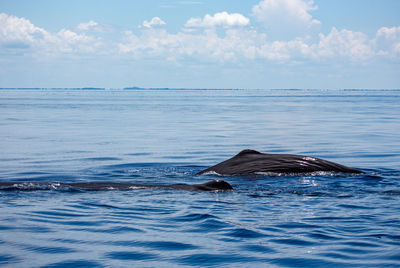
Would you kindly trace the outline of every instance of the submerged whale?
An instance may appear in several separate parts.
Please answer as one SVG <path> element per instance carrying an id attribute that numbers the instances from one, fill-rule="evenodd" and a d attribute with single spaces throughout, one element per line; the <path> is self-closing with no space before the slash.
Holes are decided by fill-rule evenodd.
<path id="1" fill-rule="evenodd" d="M 122 182 L 76 182 L 70 183 L 48 182 L 33 181 L 29 182 L 0 182 L 0 190 L 6 191 L 15 190 L 29 190 L 27 191 L 37 190 L 69 189 L 98 191 L 107 190 L 130 190 L 144 188 L 173 189 L 181 190 L 204 191 L 220 191 L 233 190 L 232 186 L 224 180 L 213 180 L 202 184 L 194 184 L 190 185 L 184 184 L 162 185 L 137 184 Z"/>
<path id="2" fill-rule="evenodd" d="M 326 172 L 355 173 L 355 174 L 364 173 L 359 170 L 325 160 L 313 157 L 299 155 L 285 154 L 269 154 L 263 153 L 253 150 L 246 149 L 229 159 L 199 172 L 195 175 L 199 175 L 207 173 L 216 173 L 220 175 L 246 175 L 267 173 L 292 174 L 317 172 L 321 171 Z"/>

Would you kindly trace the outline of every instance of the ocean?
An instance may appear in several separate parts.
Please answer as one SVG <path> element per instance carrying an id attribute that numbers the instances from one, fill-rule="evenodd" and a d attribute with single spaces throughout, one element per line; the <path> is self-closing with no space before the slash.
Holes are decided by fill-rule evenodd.
<path id="1" fill-rule="evenodd" d="M 335 267 L 400 267 L 400 90 L 363 90 L 359 89 L 337 90 L 270 90 L 135 89 L 131 90 L 105 89 L 0 89 L 0 182 L 16 182 L 26 186 L 12 190 L 0 189 L 0 265 L 6 267 Z M 195 176 L 200 170 L 232 157 L 243 149 L 252 149 L 267 153 L 287 153 L 318 157 L 362 170 L 366 174 L 347 174 L 321 173 L 298 175 L 219 176 L 215 174 Z M 173 189 L 146 189 L 90 191 L 58 187 L 56 182 L 125 182 L 162 185 L 177 184 L 199 184 L 214 179 L 222 179 L 232 184 L 233 191 L 218 192 L 188 191 Z M 55 182 L 54 187 L 30 190 L 28 182 Z"/>

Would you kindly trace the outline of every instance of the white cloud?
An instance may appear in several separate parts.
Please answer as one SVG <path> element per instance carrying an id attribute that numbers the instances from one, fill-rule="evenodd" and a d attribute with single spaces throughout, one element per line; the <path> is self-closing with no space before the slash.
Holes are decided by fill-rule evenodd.
<path id="1" fill-rule="evenodd" d="M 200 32 L 181 32 L 174 34 L 169 33 L 164 29 L 153 31 L 145 31 L 140 35 L 136 35 L 132 32 L 125 32 L 125 41 L 119 44 L 120 53 L 130 53 L 136 57 L 162 57 L 170 59 L 180 59 L 187 58 L 218 61 L 222 62 L 229 61 L 252 60 L 260 59 L 282 63 L 309 61 L 324 62 L 343 62 L 347 61 L 354 62 L 364 62 L 375 57 L 379 57 L 374 47 L 374 42 L 363 33 L 346 30 L 339 30 L 332 28 L 331 32 L 327 35 L 320 34 L 318 42 L 314 42 L 310 39 L 302 38 L 286 41 L 269 41 L 266 34 L 262 34 L 250 28 L 238 28 L 228 29 L 221 35 L 213 27 Z M 399 51 L 399 44 L 394 42 L 393 50 Z"/>
<path id="2" fill-rule="evenodd" d="M 142 25 L 143 27 L 147 28 L 158 27 L 166 25 L 166 24 L 163 20 L 158 17 L 154 17 L 150 20 L 152 21 L 147 21 L 145 20 Z"/>
<path id="3" fill-rule="evenodd" d="M 95 50 L 101 46 L 101 41 L 94 37 L 88 36 L 84 34 L 79 34 L 75 32 L 66 29 L 62 29 L 56 34 L 52 36 L 52 40 L 47 44 L 51 47 L 46 50 L 50 51 L 54 51 L 73 53 L 93 53 L 97 51 Z M 54 46 L 57 46 L 57 49 L 54 49 Z"/>
<path id="4" fill-rule="evenodd" d="M 213 16 L 207 14 L 202 18 L 191 18 L 186 22 L 185 27 L 190 28 L 205 28 L 220 27 L 229 28 L 227 27 L 247 26 L 250 22 L 250 20 L 241 14 L 235 13 L 230 14 L 226 12 L 215 13 Z"/>
<path id="5" fill-rule="evenodd" d="M 6 47 L 13 48 L 23 48 L 29 47 L 34 44 L 36 40 L 44 39 L 49 35 L 45 30 L 35 26 L 27 19 L 8 15 L 0 12 L 0 44 Z"/>
<path id="6" fill-rule="evenodd" d="M 0 45 L 8 49 L 30 49 L 35 53 L 44 53 L 47 55 L 55 55 L 61 53 L 93 53 L 101 44 L 100 39 L 83 34 L 79 34 L 70 30 L 64 29 L 61 30 L 57 33 L 51 33 L 41 28 L 35 26 L 28 20 L 24 18 L 20 18 L 2 13 L 0 16 Z"/>
<path id="7" fill-rule="evenodd" d="M 298 40 L 287 42 L 268 42 L 265 34 L 261 34 L 252 29 L 246 28 L 239 28 L 227 29 L 224 36 L 220 36 L 214 28 L 210 28 L 200 32 L 180 32 L 176 34 L 170 34 L 164 29 L 153 31 L 145 31 L 140 35 L 136 35 L 130 31 L 125 32 L 125 41 L 118 45 L 121 53 L 130 53 L 136 58 L 141 58 L 152 57 L 178 60 L 188 58 L 198 61 L 202 61 L 233 62 L 243 60 L 248 60 L 265 59 L 280 62 L 290 60 L 293 53 L 300 54 L 310 48 Z"/>
<path id="8" fill-rule="evenodd" d="M 235 62 L 261 60 L 266 62 L 287 63 L 311 61 L 318 62 L 365 62 L 369 60 L 383 57 L 398 60 L 400 56 L 400 26 L 391 28 L 383 27 L 377 31 L 376 36 L 371 39 L 365 34 L 344 29 L 340 30 L 333 28 L 329 34 L 319 34 L 316 40 L 311 38 L 301 37 L 289 40 L 270 40 L 268 33 L 259 32 L 254 27 L 231 27 L 248 25 L 249 21 L 239 19 L 231 14 L 222 12 L 202 19 L 196 23 L 198 30 L 190 32 L 184 30 L 176 33 L 170 33 L 163 27 L 158 27 L 166 24 L 160 18 L 156 17 L 145 23 L 143 28 L 137 35 L 132 31 L 124 31 L 120 40 L 105 40 L 99 37 L 90 29 L 99 25 L 92 21 L 78 25 L 81 31 L 63 29 L 55 33 L 49 32 L 32 24 L 29 20 L 5 14 L 0 14 L 0 47 L 6 52 L 13 49 L 39 55 L 66 55 L 105 54 L 114 55 L 117 50 L 123 56 L 131 55 L 136 58 L 153 58 L 178 61 L 192 60 L 197 61 L 226 62 Z"/>
<path id="9" fill-rule="evenodd" d="M 380 28 L 377 32 L 374 42 L 375 45 L 379 55 L 384 56 L 390 58 L 400 58 L 400 26 L 396 26 L 398 27 L 390 27 L 392 28 L 384 27 Z"/>
<path id="10" fill-rule="evenodd" d="M 334 27 L 327 36 L 320 34 L 320 39 L 319 43 L 313 46 L 314 51 L 314 57 L 319 58 L 347 58 L 351 60 L 365 60 L 374 56 L 375 53 L 372 46 L 371 40 L 364 34 L 360 32 L 355 32 L 343 29 L 344 30 L 339 31 Z"/>
<path id="11" fill-rule="evenodd" d="M 111 25 L 101 24 L 91 20 L 91 21 L 78 24 L 75 28 L 76 31 L 81 32 L 85 32 L 104 33 L 109 33 L 114 31 L 113 27 Z"/>
<path id="12" fill-rule="evenodd" d="M 82 23 L 78 24 L 77 29 L 81 31 L 87 31 L 94 28 L 98 27 L 99 24 L 97 22 L 90 20 L 92 21 L 90 21 L 86 23 Z"/>
<path id="13" fill-rule="evenodd" d="M 264 0 L 253 7 L 252 12 L 255 17 L 266 29 L 268 34 L 273 37 L 281 39 L 289 39 L 300 36 L 303 36 L 311 32 L 319 30 L 320 21 L 313 19 L 311 14 L 309 12 L 317 9 L 317 7 L 313 5 L 313 1 L 297 0 Z"/>
<path id="14" fill-rule="evenodd" d="M 400 41 L 400 26 L 396 26 L 398 27 L 393 27 L 389 28 L 385 27 L 380 28 L 377 32 L 377 37 L 387 39 L 387 40 Z"/>

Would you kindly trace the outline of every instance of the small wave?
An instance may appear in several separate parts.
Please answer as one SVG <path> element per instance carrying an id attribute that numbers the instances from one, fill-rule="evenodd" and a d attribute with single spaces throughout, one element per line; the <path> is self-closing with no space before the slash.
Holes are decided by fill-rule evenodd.
<path id="1" fill-rule="evenodd" d="M 14 256 L 7 254 L 0 254 L 0 264 L 7 265 L 9 265 L 13 263 L 17 263 L 21 260 L 20 259 Z"/>
<path id="2" fill-rule="evenodd" d="M 122 251 L 114 251 L 112 252 L 106 253 L 105 256 L 107 258 L 115 260 L 128 260 L 139 261 L 155 259 L 159 258 L 159 256 L 155 254 L 142 252 Z"/>
<path id="3" fill-rule="evenodd" d="M 178 259 L 177 263 L 191 266 L 194 264 L 201 264 L 201 266 L 217 267 L 218 265 L 222 265 L 226 266 L 228 264 L 239 263 L 243 263 L 243 264 L 251 262 L 253 263 L 257 262 L 264 263 L 266 259 L 236 254 L 219 254 L 205 253 L 201 254 L 201 253 L 194 254 L 188 255 Z"/>
<path id="4" fill-rule="evenodd" d="M 296 238 L 283 238 L 281 239 L 273 239 L 269 240 L 269 241 L 274 243 L 287 245 L 304 246 L 314 246 L 316 243 L 312 241 Z"/>
<path id="5" fill-rule="evenodd" d="M 198 247 L 192 244 L 178 242 L 168 241 L 151 241 L 147 242 L 140 243 L 143 247 L 147 247 L 154 250 L 163 250 L 172 251 L 189 250 L 198 248 Z"/>
<path id="6" fill-rule="evenodd" d="M 29 251 L 38 253 L 43 254 L 43 253 L 48 254 L 63 254 L 77 252 L 77 250 L 72 248 L 52 246 L 41 246 L 31 245 L 27 245 L 23 247 Z"/>
<path id="7" fill-rule="evenodd" d="M 267 236 L 259 232 L 243 228 L 235 228 L 235 229 L 230 231 L 226 233 L 227 236 L 233 238 L 239 238 L 248 239 L 261 238 Z"/>
<path id="8" fill-rule="evenodd" d="M 91 157 L 93 158 L 88 158 L 80 159 L 83 161 L 120 161 L 123 159 L 116 157 Z"/>
<path id="9" fill-rule="evenodd" d="M 382 192 L 383 195 L 394 196 L 400 196 L 400 189 L 390 189 L 392 190 L 387 190 Z"/>
<path id="10" fill-rule="evenodd" d="M 259 253 L 265 254 L 268 253 L 274 253 L 277 251 L 272 248 L 264 245 L 257 245 L 251 244 L 253 245 L 246 245 L 242 246 L 243 249 L 247 251 Z"/>
<path id="11" fill-rule="evenodd" d="M 326 260 L 315 258 L 303 258 L 305 257 L 299 258 L 293 258 L 287 257 L 285 258 L 277 258 L 273 259 L 270 263 L 284 267 L 343 267 L 347 266 L 346 263 L 333 261 Z"/>
<path id="12" fill-rule="evenodd" d="M 206 219 L 214 218 L 218 218 L 217 217 L 209 214 L 202 214 L 196 213 L 193 213 L 189 214 L 181 216 L 171 218 L 172 221 L 181 221 L 185 222 L 196 221 L 202 221 Z"/>
<path id="13" fill-rule="evenodd" d="M 44 268 L 52 268 L 71 267 L 85 267 L 89 268 L 93 267 L 105 267 L 98 262 L 86 260 L 67 260 L 65 261 L 59 262 L 48 264 L 50 265 L 42 266 Z"/>

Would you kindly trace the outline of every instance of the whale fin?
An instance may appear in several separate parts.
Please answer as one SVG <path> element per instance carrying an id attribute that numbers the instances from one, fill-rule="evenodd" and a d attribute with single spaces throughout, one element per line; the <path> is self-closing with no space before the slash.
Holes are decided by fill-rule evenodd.
<path id="1" fill-rule="evenodd" d="M 263 154 L 255 150 L 249 149 L 245 149 L 243 150 L 236 155 L 237 156 L 243 156 L 249 154 Z"/>

